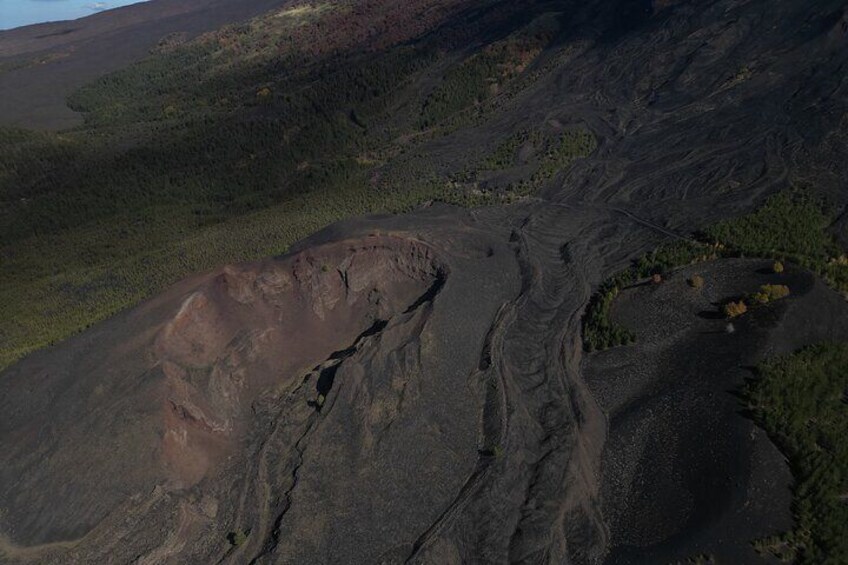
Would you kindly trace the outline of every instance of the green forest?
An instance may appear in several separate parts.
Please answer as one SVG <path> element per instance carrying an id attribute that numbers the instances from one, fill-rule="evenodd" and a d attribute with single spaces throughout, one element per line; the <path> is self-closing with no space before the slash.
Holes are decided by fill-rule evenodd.
<path id="1" fill-rule="evenodd" d="M 757 378 L 751 380 L 742 392 L 755 418 L 789 459 L 795 479 L 793 502 L 794 530 L 783 535 L 756 541 L 755 546 L 759 551 L 777 556 L 782 560 L 811 565 L 838 564 L 848 562 L 848 539 L 844 534 L 848 516 L 848 477 L 845 472 L 848 467 L 848 344 L 821 344 L 804 349 L 792 355 L 771 360 L 758 367 Z"/>
<path id="2" fill-rule="evenodd" d="M 539 126 L 532 137 L 539 150 L 524 179 L 514 186 L 482 189 L 477 182 L 455 182 L 467 170 L 443 171 L 418 157 L 418 147 L 465 123 L 482 123 L 497 104 L 532 80 L 534 62 L 551 35 L 551 20 L 518 13 L 513 6 L 486 14 L 477 25 L 500 30 L 488 42 L 457 50 L 468 30 L 446 26 L 418 41 L 415 36 L 432 12 L 407 14 L 402 29 L 379 30 L 378 48 L 365 51 L 353 47 L 368 14 L 353 15 L 351 2 L 287 9 L 184 42 L 165 38 L 148 58 L 82 87 L 69 98 L 69 105 L 84 115 L 84 126 L 55 133 L 0 128 L 0 369 L 32 351 L 50 345 L 152 295 L 185 276 L 224 264 L 283 253 L 293 242 L 343 217 L 380 212 L 403 212 L 431 199 L 470 206 L 517 200 L 539 188 L 574 159 L 594 151 L 594 138 L 577 127 L 559 131 Z M 503 143 L 517 132 L 482 148 L 497 155 L 482 158 L 493 169 L 519 147 Z"/>

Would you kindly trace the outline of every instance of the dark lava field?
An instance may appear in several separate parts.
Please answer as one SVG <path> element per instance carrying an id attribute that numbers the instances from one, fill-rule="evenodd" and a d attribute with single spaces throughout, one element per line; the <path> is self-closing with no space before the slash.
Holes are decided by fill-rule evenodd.
<path id="1" fill-rule="evenodd" d="M 485 40 L 473 20 L 506 9 L 505 26 L 553 12 L 557 30 L 526 71 L 535 75 L 485 115 L 409 146 L 392 166 L 441 175 L 460 170 L 476 150 L 533 124 L 558 132 L 578 127 L 592 134 L 597 144 L 530 194 L 481 206 L 460 206 L 433 197 L 403 213 L 370 214 L 335 221 L 275 256 L 205 269 L 67 339 L 30 353 L 0 372 L 0 563 L 569 563 L 777 563 L 776 557 L 755 551 L 754 541 L 793 529 L 793 473 L 787 457 L 748 413 L 738 391 L 762 361 L 823 341 L 848 341 L 848 302 L 811 269 L 788 259 L 785 271 L 773 273 L 771 258 L 719 258 L 636 281 L 619 292 L 608 316 L 635 335 L 634 343 L 589 353 L 582 333 L 587 306 L 602 282 L 660 246 L 692 240 L 711 224 L 749 214 L 779 192 L 798 188 L 828 202 L 834 213 L 826 232 L 845 245 L 848 192 L 848 10 L 844 0 L 589 0 L 578 2 L 455 2 L 437 26 L 468 30 L 455 52 Z M 140 20 L 112 32 L 110 11 L 77 23 L 104 27 L 77 43 L 59 77 L 48 64 L 0 73 L 0 118 L 5 124 L 47 130 L 80 126 L 82 118 L 63 105 L 72 88 L 144 57 L 151 45 L 175 29 L 197 34 L 262 13 L 283 2 L 218 2 L 228 9 L 185 8 L 183 20 Z M 792 295 L 729 321 L 720 313 L 721 304 L 766 284 L 791 287 Z M 0 33 L 3 60 L 67 46 L 32 43 L 36 27 Z M 125 47 L 99 67 L 84 50 L 105 54 L 113 44 Z M 145 10 L 178 8 L 177 1 L 152 0 Z M 520 165 L 492 179 L 494 186 L 522 173 Z M 4 262 L 25 246 L 4 243 Z M 706 281 L 697 291 L 687 282 L 696 273 Z"/>

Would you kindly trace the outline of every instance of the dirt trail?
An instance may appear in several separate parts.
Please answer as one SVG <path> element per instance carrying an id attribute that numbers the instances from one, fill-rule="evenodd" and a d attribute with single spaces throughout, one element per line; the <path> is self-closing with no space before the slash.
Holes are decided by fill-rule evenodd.
<path id="1" fill-rule="evenodd" d="M 35 561 L 43 558 L 51 554 L 71 549 L 77 545 L 80 540 L 50 543 L 31 546 L 21 546 L 13 543 L 6 536 L 0 536 L 0 558 L 18 561 Z"/>

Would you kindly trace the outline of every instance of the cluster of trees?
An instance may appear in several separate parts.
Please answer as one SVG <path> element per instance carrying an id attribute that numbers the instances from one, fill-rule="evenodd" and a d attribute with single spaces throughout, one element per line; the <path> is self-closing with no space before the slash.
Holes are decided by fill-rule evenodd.
<path id="1" fill-rule="evenodd" d="M 696 242 L 679 240 L 659 247 L 651 252 L 644 255 L 637 259 L 631 269 L 633 280 L 643 279 L 656 274 L 665 275 L 676 268 L 698 262 L 717 258 L 716 246 L 700 244 Z"/>
<path id="2" fill-rule="evenodd" d="M 769 197 L 760 208 L 752 214 L 720 222 L 708 228 L 705 234 L 712 240 L 719 241 L 745 255 L 768 256 L 826 256 L 833 242 L 825 230 L 831 221 L 823 211 L 822 203 L 816 201 L 805 193 L 784 191 Z"/>
<path id="3" fill-rule="evenodd" d="M 613 322 L 610 318 L 610 311 L 613 302 L 620 292 L 631 279 L 627 274 L 606 281 L 592 298 L 587 308 L 583 321 L 583 336 L 584 348 L 590 352 L 602 350 L 615 346 L 631 344 L 635 341 L 635 334 L 626 328 Z"/>
<path id="4" fill-rule="evenodd" d="M 848 563 L 848 502 L 848 420 L 846 416 L 848 383 L 848 344 L 820 344 L 765 363 L 759 367 L 758 378 L 749 381 L 743 390 L 743 395 L 756 419 L 790 461 L 794 477 L 793 498 L 794 529 L 786 534 L 758 541 L 756 547 L 781 559 L 801 564 Z"/>
<path id="5" fill-rule="evenodd" d="M 590 154 L 596 148 L 597 142 L 594 136 L 582 129 L 565 130 L 561 135 L 545 144 L 539 168 L 530 180 L 537 185 L 551 178 L 568 164 L 576 158 Z"/>
<path id="6" fill-rule="evenodd" d="M 844 252 L 828 230 L 833 218 L 827 213 L 825 204 L 800 191 L 784 191 L 770 197 L 756 212 L 742 217 L 719 222 L 706 230 L 705 236 L 711 240 L 721 242 L 726 248 L 725 255 L 740 255 L 789 260 L 822 276 L 828 284 L 844 293 L 848 293 L 848 261 L 839 261 Z"/>
<path id="7" fill-rule="evenodd" d="M 722 306 L 722 312 L 728 318 L 735 318 L 748 312 L 749 308 L 754 306 L 767 304 L 786 297 L 790 295 L 790 290 L 788 286 L 775 284 L 766 284 L 761 286 L 758 291 L 745 298 L 729 301 Z"/>
<path id="8" fill-rule="evenodd" d="M 426 98 L 422 107 L 419 120 L 419 129 L 428 129 L 457 117 L 460 113 L 480 104 L 497 93 L 505 85 L 520 75 L 531 61 L 541 52 L 541 48 L 547 38 L 535 35 L 527 36 L 523 33 L 493 43 L 468 57 L 458 65 L 451 67 L 443 76 L 441 81 Z"/>
<path id="9" fill-rule="evenodd" d="M 524 146 L 529 144 L 536 150 L 542 147 L 544 142 L 544 137 L 540 129 L 531 129 L 529 130 L 523 130 L 508 137 L 504 140 L 485 158 L 480 162 L 477 168 L 483 170 L 501 170 L 510 168 L 516 164 L 518 151 Z"/>
<path id="10" fill-rule="evenodd" d="M 560 131 L 543 132 L 540 128 L 520 131 L 509 136 L 499 144 L 473 168 L 464 170 L 452 176 L 451 182 L 461 190 L 470 188 L 494 202 L 510 202 L 535 193 L 546 182 L 555 176 L 559 171 L 568 169 L 577 158 L 588 156 L 596 148 L 597 142 L 595 138 L 590 132 L 577 128 Z M 479 180 L 481 174 L 509 169 L 518 166 L 526 166 L 532 172 L 503 186 L 491 186 L 481 191 Z M 519 163 L 519 152 L 526 148 L 530 150 L 526 162 Z"/>
<path id="11" fill-rule="evenodd" d="M 496 81 L 494 74 L 499 65 L 497 61 L 480 54 L 475 54 L 458 66 L 450 69 L 444 76 L 442 81 L 425 100 L 422 107 L 419 122 L 419 128 L 425 130 L 442 123 L 466 109 L 481 102 L 493 92 L 492 88 Z"/>
<path id="12" fill-rule="evenodd" d="M 381 113 L 398 94 L 398 88 L 424 63 L 411 48 L 371 56 L 368 60 L 338 58 L 301 77 L 301 82 L 268 87 L 261 110 L 252 108 L 257 102 L 257 89 L 225 74 L 206 75 L 208 64 L 192 44 L 184 51 L 205 62 L 187 66 L 183 48 L 158 56 L 102 79 L 80 92 L 77 108 L 87 111 L 88 128 L 58 135 L 6 131 L 0 134 L 0 172 L 3 182 L 14 189 L 2 194 L 8 221 L 2 225 L 4 241 L 67 229 L 130 210 L 165 204 L 194 210 L 201 225 L 272 205 L 324 183 L 349 181 L 350 158 L 366 148 L 385 141 L 382 130 L 368 127 L 382 120 Z M 239 110 L 211 110 L 214 99 L 243 100 Z M 266 68 L 263 74 L 252 77 L 247 84 L 274 84 L 274 69 Z M 202 99 L 191 92 L 196 83 L 202 86 Z"/>
<path id="13" fill-rule="evenodd" d="M 764 284 L 760 288 L 760 290 L 752 295 L 753 302 L 760 304 L 766 304 L 780 299 L 789 296 L 791 290 L 785 285 Z"/>

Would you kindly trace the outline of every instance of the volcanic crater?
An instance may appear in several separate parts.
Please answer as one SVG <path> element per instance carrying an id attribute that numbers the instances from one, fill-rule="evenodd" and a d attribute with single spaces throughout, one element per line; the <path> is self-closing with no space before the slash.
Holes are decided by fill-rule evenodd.
<path id="1" fill-rule="evenodd" d="M 255 433 L 257 405 L 302 386 L 314 411 L 329 393 L 328 380 L 319 378 L 353 352 L 402 313 L 408 316 L 421 304 L 432 299 L 446 280 L 448 271 L 428 245 L 408 237 L 374 235 L 323 245 L 283 258 L 224 268 L 195 278 L 145 304 L 119 322 L 108 323 L 94 332 L 110 334 L 111 340 L 70 361 L 71 365 L 103 377 L 79 381 L 73 368 L 61 374 L 42 371 L 27 392 L 44 398 L 40 410 L 61 412 L 63 420 L 46 428 L 21 407 L 32 402 L 4 394 L 4 412 L 13 416 L 5 432 L 43 444 L 68 431 L 63 425 L 93 431 L 120 452 L 101 456 L 103 446 L 62 443 L 46 461 L 35 445 L 30 453 L 8 453 L 3 465 L 4 486 L 12 475 L 40 484 L 44 476 L 70 464 L 90 470 L 64 484 L 45 488 L 37 501 L 19 491 L 3 492 L 3 520 L 19 544 L 65 541 L 81 536 L 116 507 L 125 489 L 151 490 L 159 483 L 170 489 L 186 489 L 215 474 L 222 460 L 241 457 L 246 434 Z M 124 342 L 119 338 L 131 333 L 148 337 Z M 145 392 L 130 405 L 130 396 L 139 388 Z M 82 499 L 98 499 L 98 504 L 74 504 Z M 3 385 L 16 381 L 13 373 Z M 129 440 L 143 434 L 144 441 Z"/>

